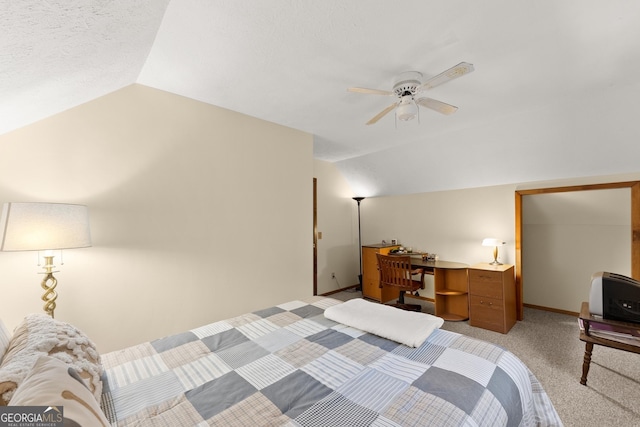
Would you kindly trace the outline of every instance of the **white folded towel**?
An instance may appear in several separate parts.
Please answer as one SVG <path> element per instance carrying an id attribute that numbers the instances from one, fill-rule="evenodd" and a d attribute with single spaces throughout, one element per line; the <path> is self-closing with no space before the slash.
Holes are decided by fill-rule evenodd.
<path id="1" fill-rule="evenodd" d="M 394 307 L 371 302 L 358 298 L 327 308 L 324 313 L 326 318 L 400 343 L 412 347 L 419 347 L 435 329 L 439 328 L 445 323 L 443 319 L 429 314 L 402 310 Z"/>

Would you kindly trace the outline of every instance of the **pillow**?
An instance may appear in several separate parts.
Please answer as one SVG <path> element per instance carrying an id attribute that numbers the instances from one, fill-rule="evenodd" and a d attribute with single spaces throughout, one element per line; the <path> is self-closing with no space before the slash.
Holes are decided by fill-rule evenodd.
<path id="1" fill-rule="evenodd" d="M 0 318 L 0 363 L 1 363 L 9 345 L 9 344 L 11 337 L 11 333 L 9 332 L 4 324 Z"/>
<path id="2" fill-rule="evenodd" d="M 62 407 L 65 421 L 64 425 L 93 426 L 101 426 L 108 427 L 109 423 L 92 393 L 75 371 L 62 361 L 48 356 L 40 356 L 11 399 L 10 406 L 31 406 Z M 70 419 L 77 424 L 69 423 Z"/>
<path id="3" fill-rule="evenodd" d="M 48 355 L 63 361 L 76 370 L 85 380 L 95 399 L 99 402 L 102 389 L 101 376 L 104 370 L 100 362 L 100 357 L 94 344 L 79 330 L 67 323 L 56 320 L 45 314 L 30 314 L 16 328 L 10 342 L 9 347 L 0 365 L 0 405 L 6 405 L 39 356 Z"/>

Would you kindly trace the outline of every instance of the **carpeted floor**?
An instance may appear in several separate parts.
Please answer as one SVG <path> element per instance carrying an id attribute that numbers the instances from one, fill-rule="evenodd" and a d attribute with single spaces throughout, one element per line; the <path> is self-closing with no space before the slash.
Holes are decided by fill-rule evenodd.
<path id="1" fill-rule="evenodd" d="M 640 355 L 594 345 L 587 386 L 580 385 L 585 345 L 578 339 L 579 331 L 576 317 L 525 307 L 523 320 L 518 322 L 506 335 L 470 326 L 465 322 L 445 322 L 442 328 L 494 343 L 506 348 L 522 360 L 540 381 L 550 397 L 565 426 L 611 426 L 640 427 Z M 329 296 L 343 300 L 361 297 L 361 293 L 345 291 Z M 411 303 L 421 303 L 424 312 L 433 314 L 433 304 L 411 298 Z"/>

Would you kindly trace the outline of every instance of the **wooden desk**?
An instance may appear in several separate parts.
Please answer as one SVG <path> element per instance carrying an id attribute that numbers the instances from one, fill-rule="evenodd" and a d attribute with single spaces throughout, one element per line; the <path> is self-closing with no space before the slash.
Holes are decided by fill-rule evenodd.
<path id="1" fill-rule="evenodd" d="M 436 268 L 443 269 L 465 269 L 469 266 L 463 263 L 447 261 L 430 261 L 422 260 L 421 256 L 414 256 L 411 254 L 407 254 L 412 256 L 411 259 L 412 266 L 415 268 L 424 268 L 426 274 L 434 274 Z"/>
<path id="2" fill-rule="evenodd" d="M 581 308 L 580 316 L 579 317 L 585 329 L 581 328 L 579 339 L 586 343 L 582 372 L 580 383 L 585 386 L 587 382 L 587 376 L 589 371 L 593 347 L 595 344 L 621 350 L 640 354 L 640 340 L 638 345 L 634 345 L 622 342 L 604 338 L 600 336 L 595 336 L 591 333 L 596 329 L 596 324 L 611 326 L 622 332 L 640 334 L 640 324 L 604 319 L 598 316 L 592 316 L 589 310 L 588 302 L 583 302 Z"/>
<path id="3" fill-rule="evenodd" d="M 416 258 L 412 256 L 411 262 L 413 268 L 423 268 L 426 274 L 430 274 L 434 276 L 434 297 L 435 315 L 449 321 L 460 321 L 467 320 L 469 316 L 468 284 L 467 273 L 468 265 L 463 263 L 447 261 L 428 261 L 424 260 L 420 257 Z"/>
<path id="4" fill-rule="evenodd" d="M 422 259 L 422 253 L 404 253 L 396 255 L 403 256 L 409 255 L 411 258 L 412 268 L 424 268 L 425 274 L 434 275 L 434 297 L 435 315 L 451 321 L 460 321 L 469 319 L 467 264 L 447 261 L 427 261 Z M 362 249 L 363 269 L 363 297 L 375 300 L 382 303 L 398 298 L 398 290 L 392 287 L 379 288 L 379 273 L 377 263 L 376 253 L 389 254 L 392 249 L 398 249 L 399 245 L 388 245 L 374 244 L 372 245 L 363 245 Z"/>

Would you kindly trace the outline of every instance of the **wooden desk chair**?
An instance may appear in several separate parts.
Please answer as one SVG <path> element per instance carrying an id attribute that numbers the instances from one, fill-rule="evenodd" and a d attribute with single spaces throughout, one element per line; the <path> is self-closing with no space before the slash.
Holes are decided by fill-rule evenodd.
<path id="1" fill-rule="evenodd" d="M 424 269 L 412 269 L 410 256 L 384 255 L 378 253 L 377 255 L 380 278 L 380 289 L 384 286 L 391 286 L 399 289 L 399 298 L 397 302 L 394 306 L 405 310 L 417 311 L 421 311 L 421 306 L 416 304 L 406 304 L 404 298 L 406 291 L 413 292 L 424 287 Z M 411 276 L 420 274 L 420 280 L 414 280 Z"/>

